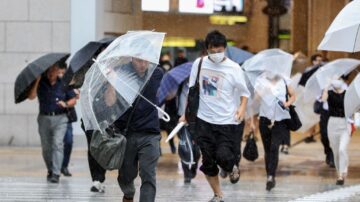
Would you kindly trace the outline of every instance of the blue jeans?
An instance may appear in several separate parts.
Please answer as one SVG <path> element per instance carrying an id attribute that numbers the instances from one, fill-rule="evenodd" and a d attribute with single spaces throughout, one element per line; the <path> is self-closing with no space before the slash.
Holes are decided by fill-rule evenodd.
<path id="1" fill-rule="evenodd" d="M 63 142 L 64 142 L 64 156 L 62 166 L 62 168 L 67 168 L 69 163 L 72 150 L 73 142 L 73 130 L 72 123 L 68 123 L 67 125 L 67 129 L 65 134 Z"/>

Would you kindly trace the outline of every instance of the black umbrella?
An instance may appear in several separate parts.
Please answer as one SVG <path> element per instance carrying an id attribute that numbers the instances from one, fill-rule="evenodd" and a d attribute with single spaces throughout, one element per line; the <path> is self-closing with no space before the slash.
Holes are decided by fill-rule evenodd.
<path id="1" fill-rule="evenodd" d="M 59 62 L 65 62 L 66 60 L 70 55 L 71 54 L 65 53 L 50 53 L 43 56 L 28 64 L 21 72 L 17 77 L 15 83 L 15 90 L 14 88 L 15 96 L 15 103 L 19 103 L 27 99 L 29 91 L 37 78 L 49 68 L 55 64 Z"/>
<path id="2" fill-rule="evenodd" d="M 85 75 L 87 71 L 91 66 L 93 64 L 93 60 L 92 59 L 98 55 L 101 51 L 103 49 L 107 47 L 115 38 L 116 37 L 109 37 L 103 39 L 99 41 L 94 41 L 90 42 L 78 51 L 75 54 L 71 60 L 70 63 L 68 71 L 65 74 L 63 80 L 64 88 L 67 88 L 72 80 L 73 80 L 74 83 L 70 86 L 73 88 L 77 88 L 81 87 L 84 81 Z"/>

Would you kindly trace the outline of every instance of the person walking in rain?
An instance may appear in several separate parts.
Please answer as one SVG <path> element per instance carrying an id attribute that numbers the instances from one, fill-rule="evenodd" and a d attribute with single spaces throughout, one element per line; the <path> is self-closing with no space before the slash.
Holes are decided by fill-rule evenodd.
<path id="1" fill-rule="evenodd" d="M 296 99 L 294 91 L 289 85 L 289 80 L 285 79 L 279 75 L 272 72 L 264 72 L 257 80 L 255 85 L 256 99 L 261 99 L 260 104 L 260 110 L 259 117 L 260 115 L 259 126 L 260 132 L 264 148 L 265 156 L 265 166 L 267 175 L 266 190 L 270 191 L 276 184 L 275 179 L 279 158 L 279 146 L 290 132 L 285 121 L 290 118 L 290 116 L 288 108 Z M 271 97 L 275 96 L 275 99 L 268 99 L 272 101 L 266 101 L 269 95 Z"/>
<path id="2" fill-rule="evenodd" d="M 61 169 L 61 172 L 64 176 L 71 177 L 72 175 L 69 170 L 68 167 L 70 160 L 73 144 L 73 131 L 72 122 L 76 122 L 77 121 L 77 117 L 76 112 L 74 107 L 70 108 L 70 107 L 66 110 L 68 111 L 67 115 L 69 120 L 67 127 L 67 130 L 64 137 L 64 154 L 63 161 Z M 63 63 L 59 68 L 59 78 L 62 79 L 66 71 L 67 66 L 65 62 L 64 65 Z M 79 99 L 79 91 L 76 89 L 72 89 L 76 95 L 76 99 Z M 68 112 L 71 110 L 71 113 Z"/>
<path id="3" fill-rule="evenodd" d="M 38 97 L 40 111 L 37 119 L 38 121 L 38 131 L 39 131 L 42 149 L 42 153 L 47 169 L 48 169 L 47 180 L 53 183 L 59 183 L 60 171 L 63 163 L 64 145 L 63 141 L 67 129 L 68 121 L 66 110 L 76 104 L 76 96 L 73 90 L 65 91 L 62 88 L 62 83 L 59 77 L 59 67 L 64 64 L 56 64 L 51 67 L 40 77 L 36 81 L 29 94 L 28 98 L 32 100 Z"/>
<path id="4" fill-rule="evenodd" d="M 239 170 L 236 165 L 236 156 L 234 147 L 239 123 L 243 121 L 248 98 L 250 94 L 245 82 L 245 77 L 244 73 L 238 64 L 227 58 L 224 54 L 227 44 L 226 37 L 216 30 L 207 34 L 205 41 L 205 46 L 209 55 L 199 58 L 194 62 L 190 76 L 189 87 L 194 86 L 199 70 L 199 77 L 200 91 L 199 89 L 200 101 L 197 116 L 196 137 L 195 141 L 199 145 L 202 155 L 202 164 L 200 169 L 205 175 L 214 195 L 210 202 L 218 202 L 223 201 L 223 193 L 221 189 L 218 175 L 219 173 L 219 165 L 225 172 L 239 174 Z M 185 116 L 182 116 L 178 121 L 186 121 Z M 238 99 L 242 99 L 240 105 L 236 105 Z"/>
<path id="5" fill-rule="evenodd" d="M 124 156 L 124 160 L 121 169 L 119 169 L 118 182 L 123 193 L 124 193 L 123 202 L 129 202 L 133 201 L 135 193 L 135 186 L 134 181 L 138 174 L 139 173 L 141 179 L 140 198 L 139 202 L 150 202 L 155 201 L 156 191 L 156 168 L 158 160 L 160 156 L 160 141 L 161 137 L 160 133 L 158 113 L 156 108 L 150 104 L 145 99 L 138 97 L 134 102 L 133 107 L 128 110 L 117 120 L 113 124 L 117 131 L 125 131 L 127 141 L 126 150 Z M 142 95 L 153 103 L 157 103 L 157 98 L 156 96 L 163 74 L 160 68 L 156 68 L 149 80 L 145 85 Z M 139 82 L 144 82 L 150 62 L 133 57 L 131 62 L 125 66 L 125 70 L 136 76 Z M 105 94 L 105 102 L 107 106 L 112 106 L 116 101 L 117 96 L 114 87 L 109 87 Z"/>
<path id="6" fill-rule="evenodd" d="M 300 79 L 299 84 L 301 86 L 305 87 L 306 84 L 309 79 L 324 63 L 323 56 L 320 54 L 313 54 L 310 59 L 311 65 L 305 69 Z M 316 142 L 315 138 L 314 138 L 316 127 L 316 125 L 312 127 L 305 132 L 305 136 L 307 136 L 307 137 L 304 141 L 306 142 L 304 143 L 309 143 Z M 324 149 L 326 147 L 325 143 L 324 145 Z"/>
<path id="7" fill-rule="evenodd" d="M 319 126 L 320 124 L 320 129 L 321 141 L 324 147 L 324 152 L 326 156 L 325 161 L 328 166 L 332 168 L 336 167 L 335 166 L 334 161 L 333 152 L 330 146 L 328 135 L 328 129 L 327 131 L 329 116 L 329 107 L 327 102 L 323 102 L 321 98 L 323 96 L 319 96 L 319 97 L 316 101 L 315 105 L 318 105 L 319 109 L 320 117 L 320 121 Z"/>
<path id="8" fill-rule="evenodd" d="M 335 185 L 344 185 L 345 179 L 347 175 L 348 171 L 348 167 L 349 161 L 347 151 L 350 140 L 351 131 L 351 127 L 350 123 L 346 120 L 345 116 L 344 103 L 344 99 L 347 86 L 343 80 L 340 78 L 331 81 L 330 89 L 329 87 L 323 91 L 322 99 L 323 103 L 327 101 L 329 109 L 329 117 L 328 124 L 327 128 L 330 145 L 332 149 L 334 157 L 335 166 L 338 174 L 338 178 Z"/>

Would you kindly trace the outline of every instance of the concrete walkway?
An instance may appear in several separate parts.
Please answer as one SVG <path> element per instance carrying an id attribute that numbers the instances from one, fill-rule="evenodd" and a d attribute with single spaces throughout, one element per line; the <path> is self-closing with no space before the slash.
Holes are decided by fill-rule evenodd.
<path id="1" fill-rule="evenodd" d="M 221 180 L 225 196 L 225 201 L 288 201 L 292 200 L 303 201 L 327 201 L 331 200 L 338 201 L 360 201 L 360 188 L 355 185 L 360 184 L 360 136 L 356 135 L 352 139 L 349 149 L 350 159 L 349 176 L 343 189 L 335 184 L 336 176 L 335 169 L 328 168 L 325 164 L 322 146 L 318 139 L 316 143 L 306 144 L 301 144 L 291 149 L 289 155 L 281 154 L 276 188 L 269 192 L 265 191 L 265 174 L 262 149 L 262 145 L 258 142 L 261 157 L 255 162 L 241 161 L 241 180 L 233 186 L 227 179 Z M 76 148 L 73 153 L 69 170 L 73 173 L 73 177 L 61 177 L 59 184 L 51 184 L 46 182 L 46 170 L 41 155 L 41 148 L 17 148 L 1 147 L 0 152 L 0 201 L 121 201 L 122 194 L 116 182 L 117 171 L 108 172 L 106 182 L 106 192 L 102 194 L 90 192 L 91 181 L 86 156 L 86 148 Z M 157 179 L 158 183 L 157 201 L 208 201 L 212 196 L 210 189 L 201 171 L 190 185 L 184 185 L 181 172 L 178 168 L 178 156 L 169 153 L 168 145 L 162 144 L 163 154 L 159 162 Z M 342 195 L 346 192 L 346 198 L 337 198 L 336 196 Z M 300 138 L 293 135 L 293 142 Z M 140 182 L 139 178 L 136 182 L 138 190 Z M 320 194 L 328 190 L 329 194 Z"/>

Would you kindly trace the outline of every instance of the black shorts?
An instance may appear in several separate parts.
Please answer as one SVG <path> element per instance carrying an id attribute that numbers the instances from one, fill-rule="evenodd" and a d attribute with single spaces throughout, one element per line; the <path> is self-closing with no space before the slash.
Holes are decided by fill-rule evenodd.
<path id="1" fill-rule="evenodd" d="M 239 129 L 238 125 L 228 124 L 230 125 L 222 125 L 212 124 L 198 118 L 197 121 L 196 130 L 197 134 L 196 141 L 199 146 L 202 153 L 202 165 L 199 169 L 206 175 L 211 176 L 215 176 L 219 173 L 218 165 L 227 172 L 231 172 L 236 162 L 236 150 L 235 146 L 237 135 Z"/>

